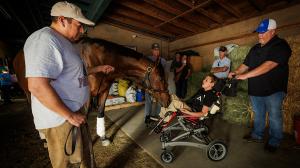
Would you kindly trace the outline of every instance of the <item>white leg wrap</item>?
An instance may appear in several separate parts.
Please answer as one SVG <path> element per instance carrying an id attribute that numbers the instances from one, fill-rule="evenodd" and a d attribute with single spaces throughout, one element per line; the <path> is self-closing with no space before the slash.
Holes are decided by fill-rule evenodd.
<path id="1" fill-rule="evenodd" d="M 97 122 L 96 131 L 97 135 L 101 137 L 105 137 L 105 124 L 104 117 L 100 118 L 97 118 Z"/>
<path id="2" fill-rule="evenodd" d="M 100 140 L 102 144 L 102 146 L 108 146 L 110 144 L 110 140 L 106 138 L 105 133 L 105 124 L 104 117 L 100 118 L 97 118 L 97 125 L 96 130 L 97 134 L 100 138 Z"/>

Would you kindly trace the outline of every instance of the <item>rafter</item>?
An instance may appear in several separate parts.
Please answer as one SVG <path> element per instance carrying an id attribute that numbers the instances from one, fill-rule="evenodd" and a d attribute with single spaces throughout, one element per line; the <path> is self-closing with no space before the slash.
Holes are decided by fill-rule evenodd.
<path id="1" fill-rule="evenodd" d="M 242 17 L 242 13 L 237 9 L 231 5 L 230 5 L 225 1 L 227 0 L 214 0 L 214 1 L 228 12 L 234 15 L 235 17 L 240 18 Z"/>
<path id="2" fill-rule="evenodd" d="M 161 34 L 165 36 L 170 36 L 171 38 L 172 34 L 165 32 L 157 28 L 155 28 L 150 25 L 143 23 L 140 22 L 131 18 L 129 18 L 125 16 L 117 14 L 111 14 L 105 17 L 107 18 L 118 21 L 119 22 L 121 22 L 127 24 L 132 25 L 141 29 L 144 29 L 151 32 L 155 32 L 159 34 Z"/>
<path id="3" fill-rule="evenodd" d="M 167 12 L 171 13 L 176 16 L 180 15 L 184 12 L 173 7 L 166 3 L 159 0 L 144 0 L 148 3 Z M 203 28 L 206 29 L 208 28 L 208 24 L 200 25 L 193 23 L 187 20 L 183 14 L 181 18 L 184 19 L 180 21 L 184 21 L 187 27 L 191 28 L 192 32 L 198 31 L 199 28 Z M 163 25 L 164 24 L 159 24 L 154 27 L 159 27 Z M 196 19 L 195 17 L 194 19 Z"/>
<path id="4" fill-rule="evenodd" d="M 140 22 L 146 24 L 153 26 L 158 24 L 162 22 L 159 20 L 139 12 L 133 10 L 129 10 L 125 7 L 116 5 L 117 7 L 117 9 L 113 12 L 124 16 L 131 18 Z M 182 28 L 178 27 L 174 25 L 173 27 L 172 25 L 172 29 L 174 29 L 174 31 L 182 31 Z M 159 29 L 163 30 L 162 28 Z M 171 30 L 166 31 L 168 32 Z"/>
<path id="5" fill-rule="evenodd" d="M 204 2 L 186 11 L 182 13 L 181 14 L 174 17 L 165 21 L 162 23 L 158 25 L 155 26 L 158 27 L 162 26 L 162 25 L 170 22 L 174 22 L 175 20 L 176 19 L 185 15 L 192 12 L 197 9 L 209 3 L 211 0 L 208 0 Z"/>
<path id="6" fill-rule="evenodd" d="M 144 14 L 158 19 L 162 21 L 168 20 L 174 16 L 163 11 L 153 7 L 152 5 L 148 4 L 145 2 L 135 3 L 131 1 L 118 1 L 118 3 L 131 9 L 135 10 Z M 190 27 L 186 26 L 187 24 L 188 26 L 189 22 L 183 20 L 179 21 L 174 20 L 174 21 L 170 22 L 175 26 L 180 27 L 180 28 L 185 30 L 189 32 L 194 32 L 197 30 L 195 30 Z M 161 26 L 155 26 L 155 28 L 159 27 Z"/>
<path id="7" fill-rule="evenodd" d="M 213 13 L 207 11 L 202 8 L 200 8 L 210 3 L 211 2 L 213 1 L 211 0 L 207 0 L 209 1 L 204 2 L 205 4 L 201 6 L 194 10 L 197 12 L 198 12 L 211 20 L 212 20 L 217 23 L 220 24 L 224 23 L 223 22 L 223 19 L 219 16 Z M 192 4 L 192 3 L 185 0 L 178 0 L 178 1 L 187 6 L 193 9 L 193 8 L 197 7 Z"/>
<path id="8" fill-rule="evenodd" d="M 253 6 L 257 11 L 263 11 L 263 7 L 260 6 L 260 5 L 256 3 L 256 0 L 248 0 L 248 1 L 252 7 Z"/>

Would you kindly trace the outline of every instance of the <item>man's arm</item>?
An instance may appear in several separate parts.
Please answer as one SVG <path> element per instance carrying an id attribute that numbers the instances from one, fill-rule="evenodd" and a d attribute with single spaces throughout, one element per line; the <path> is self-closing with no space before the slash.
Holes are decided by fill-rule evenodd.
<path id="1" fill-rule="evenodd" d="M 32 95 L 33 95 L 45 106 L 52 111 L 53 111 L 58 114 L 64 118 L 72 124 L 78 127 L 85 122 L 86 119 L 84 115 L 77 113 L 72 112 L 62 101 L 59 97 L 56 92 L 50 84 L 50 79 L 41 77 L 29 77 L 28 80 L 28 88 Z"/>
<path id="2" fill-rule="evenodd" d="M 265 61 L 265 62 L 256 68 L 246 73 L 239 75 L 237 75 L 237 79 L 243 80 L 254 77 L 264 74 L 275 68 L 277 65 L 278 67 L 278 63 L 271 61 Z"/>
<path id="3" fill-rule="evenodd" d="M 113 67 L 109 65 L 98 65 L 100 66 L 90 67 L 92 68 L 87 68 L 88 74 L 88 75 L 93 74 L 100 72 L 105 73 L 103 74 L 108 74 L 114 71 L 115 70 L 114 67 Z"/>
<path id="4" fill-rule="evenodd" d="M 212 73 L 224 72 L 228 70 L 229 67 L 225 66 L 221 67 L 213 67 L 211 70 Z"/>
<path id="5" fill-rule="evenodd" d="M 176 70 L 176 74 L 177 73 L 181 72 L 186 65 L 184 64 L 182 64 L 181 67 L 174 69 Z"/>
<path id="6" fill-rule="evenodd" d="M 241 64 L 235 71 L 231 72 L 228 74 L 228 78 L 232 78 L 234 74 L 235 75 L 239 75 L 244 73 L 250 68 L 244 64 Z"/>

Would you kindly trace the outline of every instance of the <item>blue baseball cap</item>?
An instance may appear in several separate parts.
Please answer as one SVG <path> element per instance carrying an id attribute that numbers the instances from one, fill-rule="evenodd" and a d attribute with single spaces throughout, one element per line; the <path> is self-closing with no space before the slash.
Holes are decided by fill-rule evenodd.
<path id="1" fill-rule="evenodd" d="M 255 31 L 259 33 L 263 33 L 267 32 L 267 31 L 272 29 L 276 29 L 277 25 L 276 26 L 276 21 L 273 19 L 263 19 L 265 20 L 261 21 L 259 25 Z"/>

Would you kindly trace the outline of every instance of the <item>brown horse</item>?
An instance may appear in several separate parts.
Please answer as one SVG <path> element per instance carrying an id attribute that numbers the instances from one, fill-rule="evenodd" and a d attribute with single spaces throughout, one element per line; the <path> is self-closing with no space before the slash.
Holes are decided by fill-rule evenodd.
<path id="1" fill-rule="evenodd" d="M 154 62 L 135 51 L 120 45 L 114 43 L 99 39 L 84 38 L 84 39 L 80 41 L 78 45 L 80 48 L 82 58 L 87 68 L 91 68 L 100 65 L 110 65 L 115 67 L 115 71 L 107 75 L 100 73 L 93 74 L 88 76 L 91 95 L 98 98 L 97 103 L 98 107 L 97 126 L 97 133 L 101 138 L 104 145 L 110 142 L 105 138 L 104 115 L 105 105 L 105 101 L 108 95 L 109 89 L 114 80 L 120 78 L 126 78 L 134 81 L 137 85 L 141 86 L 161 103 L 163 107 L 167 107 L 170 101 L 170 97 L 167 88 L 167 83 L 165 79 L 164 71 L 160 61 Z M 24 56 L 22 51 L 16 57 L 14 61 L 14 67 L 19 81 L 22 88 L 28 93 L 27 82 L 25 75 Z"/>

